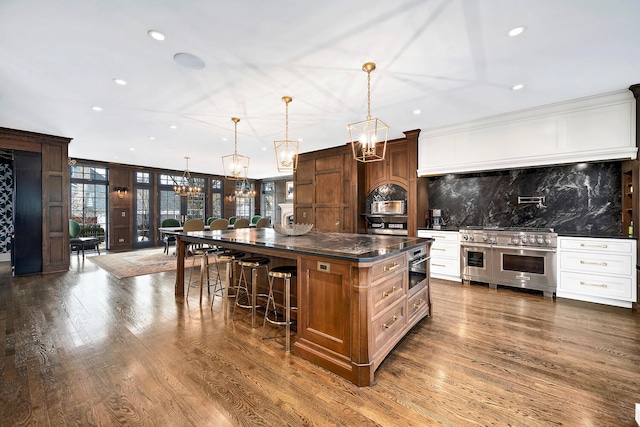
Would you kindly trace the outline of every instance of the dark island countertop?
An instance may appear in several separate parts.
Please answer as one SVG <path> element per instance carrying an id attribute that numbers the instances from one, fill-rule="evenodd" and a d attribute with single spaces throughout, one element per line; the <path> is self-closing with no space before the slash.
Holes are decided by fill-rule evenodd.
<path id="1" fill-rule="evenodd" d="M 212 243 L 219 242 L 223 247 L 225 243 L 237 246 L 246 246 L 247 250 L 257 247 L 292 253 L 315 255 L 349 261 L 362 262 L 368 262 L 382 259 L 433 241 L 434 239 L 402 236 L 318 232 L 313 231 L 301 236 L 286 236 L 278 234 L 271 228 L 261 228 L 259 229 L 239 229 L 218 231 L 180 232 L 172 233 L 187 241 L 199 241 Z"/>

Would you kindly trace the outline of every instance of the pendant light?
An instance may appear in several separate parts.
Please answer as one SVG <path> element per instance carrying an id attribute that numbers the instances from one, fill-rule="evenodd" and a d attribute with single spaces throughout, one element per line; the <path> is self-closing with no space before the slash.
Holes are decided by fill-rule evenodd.
<path id="1" fill-rule="evenodd" d="M 371 99 L 370 80 L 371 73 L 376 67 L 373 62 L 368 62 L 362 65 L 362 70 L 367 72 L 367 115 L 366 120 L 349 124 L 348 126 L 354 159 L 364 163 L 384 160 L 386 149 L 388 133 L 388 126 L 378 118 L 372 118 L 370 110 Z"/>
<path id="2" fill-rule="evenodd" d="M 195 185 L 190 174 L 188 163 L 190 157 L 184 157 L 186 161 L 186 168 L 184 172 L 180 183 L 176 183 L 173 189 L 176 195 L 181 196 L 190 196 L 197 195 L 202 191 L 199 187 Z"/>
<path id="3" fill-rule="evenodd" d="M 286 104 L 285 113 L 286 111 L 285 130 L 285 140 L 274 141 L 274 145 L 276 157 L 277 168 L 279 172 L 292 173 L 296 171 L 297 166 L 299 143 L 298 141 L 289 140 L 288 135 L 288 106 L 291 101 L 292 103 L 292 97 L 288 96 L 283 96 L 282 99 Z"/>
<path id="4" fill-rule="evenodd" d="M 234 154 L 225 156 L 222 157 L 223 167 L 225 178 L 232 180 L 243 180 L 247 178 L 250 157 L 237 154 L 237 125 L 240 120 L 239 118 L 234 117 L 231 119 L 234 123 L 235 129 L 234 150 Z"/>

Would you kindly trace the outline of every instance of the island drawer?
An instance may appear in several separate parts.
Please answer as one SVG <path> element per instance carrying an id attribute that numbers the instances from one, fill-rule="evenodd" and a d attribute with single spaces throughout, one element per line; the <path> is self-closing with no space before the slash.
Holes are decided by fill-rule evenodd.
<path id="1" fill-rule="evenodd" d="M 406 253 L 401 253 L 401 254 L 382 260 L 372 267 L 372 281 L 376 281 L 385 276 L 391 275 L 400 270 L 403 270 L 407 268 L 407 260 Z"/>
<path id="2" fill-rule="evenodd" d="M 371 288 L 371 299 L 373 306 L 372 315 L 374 316 L 400 299 L 406 297 L 406 282 L 405 277 L 406 273 L 406 269 L 396 269 L 391 272 L 378 281 L 374 282 Z"/>
<path id="3" fill-rule="evenodd" d="M 429 304 L 428 295 L 428 290 L 426 286 L 408 300 L 408 317 L 409 321 L 419 312 L 424 309 L 428 309 Z"/>
<path id="4" fill-rule="evenodd" d="M 372 332 L 374 341 L 373 350 L 373 355 L 387 343 L 403 331 L 405 323 L 405 304 L 400 300 L 397 305 L 393 306 L 388 310 L 376 318 L 372 322 Z"/>

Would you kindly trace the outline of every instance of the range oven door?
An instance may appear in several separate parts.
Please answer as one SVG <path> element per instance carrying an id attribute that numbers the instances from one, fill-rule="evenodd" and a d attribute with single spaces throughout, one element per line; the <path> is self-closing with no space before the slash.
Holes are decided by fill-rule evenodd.
<path id="1" fill-rule="evenodd" d="M 466 245 L 462 244 L 460 261 L 461 265 L 461 279 L 467 281 L 478 281 L 490 283 L 492 276 L 491 271 L 492 267 L 491 256 L 492 258 L 491 245 Z"/>
<path id="2" fill-rule="evenodd" d="M 495 253 L 493 258 L 494 262 L 493 273 L 497 283 L 502 284 L 551 292 L 556 292 L 556 250 L 544 248 L 532 248 L 522 249 L 510 247 L 499 247 L 494 247 Z"/>

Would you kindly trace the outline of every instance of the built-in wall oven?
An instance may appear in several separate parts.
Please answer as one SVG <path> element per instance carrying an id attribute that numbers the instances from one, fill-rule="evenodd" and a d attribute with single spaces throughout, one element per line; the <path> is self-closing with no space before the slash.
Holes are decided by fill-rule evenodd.
<path id="1" fill-rule="evenodd" d="M 408 296 L 411 297 L 424 286 L 426 286 L 426 282 L 429 275 L 429 261 L 430 257 L 428 256 L 426 247 L 421 247 L 411 250 L 409 253 L 409 277 Z"/>
<path id="2" fill-rule="evenodd" d="M 476 281 L 489 283 L 493 287 L 500 285 L 538 290 L 543 292 L 545 296 L 553 296 L 557 287 L 556 279 L 557 257 L 557 234 L 551 229 L 529 228 L 501 228 L 477 229 L 471 228 L 461 229 L 461 277 L 465 282 Z"/>

